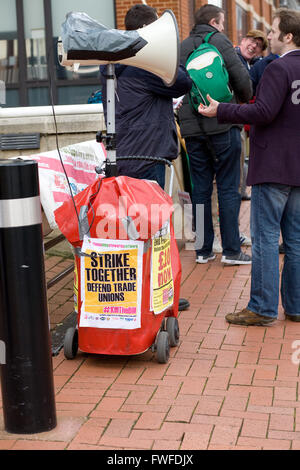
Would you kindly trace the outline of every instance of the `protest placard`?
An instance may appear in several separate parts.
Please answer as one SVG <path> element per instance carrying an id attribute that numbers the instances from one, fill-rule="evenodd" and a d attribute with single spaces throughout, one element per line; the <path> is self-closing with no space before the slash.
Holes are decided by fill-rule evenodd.
<path id="1" fill-rule="evenodd" d="M 174 301 L 174 287 L 171 260 L 171 243 L 169 222 L 167 222 L 155 235 L 152 240 L 152 254 L 151 287 L 150 309 L 156 314 L 161 313 L 172 306 Z"/>
<path id="2" fill-rule="evenodd" d="M 81 259 L 81 304 L 80 327 L 135 329 L 141 327 L 141 305 L 142 285 L 143 251 L 144 241 L 108 240 L 84 237 Z"/>

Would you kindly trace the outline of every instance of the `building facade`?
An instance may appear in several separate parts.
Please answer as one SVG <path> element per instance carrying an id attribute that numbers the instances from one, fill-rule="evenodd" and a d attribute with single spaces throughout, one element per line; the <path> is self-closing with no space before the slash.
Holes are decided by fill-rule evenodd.
<path id="1" fill-rule="evenodd" d="M 136 0 L 1 0 L 0 31 L 0 105 L 8 107 L 29 106 L 40 106 L 52 104 L 86 104 L 90 94 L 100 88 L 98 67 L 81 67 L 76 73 L 58 64 L 56 49 L 57 40 L 60 35 L 61 26 L 68 11 L 83 11 L 100 22 L 111 28 L 124 29 L 124 17 L 127 10 L 135 3 L 143 3 Z M 279 7 L 280 0 L 213 0 L 209 2 L 223 8 L 226 13 L 226 33 L 235 46 L 250 28 L 255 28 L 267 31 L 270 27 L 274 10 Z M 202 0 L 148 0 L 148 4 L 156 8 L 159 15 L 166 9 L 172 9 L 177 19 L 181 40 L 187 37 L 193 25 L 194 11 L 208 1 Z M 299 8 L 299 0 L 284 0 L 288 6 Z"/>

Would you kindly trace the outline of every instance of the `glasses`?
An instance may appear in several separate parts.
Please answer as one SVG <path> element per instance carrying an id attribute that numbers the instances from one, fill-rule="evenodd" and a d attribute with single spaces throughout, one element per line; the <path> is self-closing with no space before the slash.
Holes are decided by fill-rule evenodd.
<path id="1" fill-rule="evenodd" d="M 251 42 L 252 45 L 261 50 L 262 50 L 263 46 L 262 40 L 261 39 L 257 39 L 249 37 L 247 38 L 249 42 Z"/>

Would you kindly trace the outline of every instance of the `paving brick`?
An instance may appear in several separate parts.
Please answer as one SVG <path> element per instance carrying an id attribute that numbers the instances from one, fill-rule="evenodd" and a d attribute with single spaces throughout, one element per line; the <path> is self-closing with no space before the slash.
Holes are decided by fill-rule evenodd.
<path id="1" fill-rule="evenodd" d="M 11 449 L 16 442 L 16 440 L 14 439 L 3 439 L 5 440 L 0 440 L 0 450 L 7 450 Z"/>
<path id="2" fill-rule="evenodd" d="M 67 442 L 60 442 L 44 441 L 22 440 L 21 439 L 16 441 L 14 445 L 12 446 L 11 450 L 63 450 L 67 447 Z"/>
<path id="3" fill-rule="evenodd" d="M 126 438 L 114 437 L 104 436 L 99 440 L 98 446 L 104 446 L 107 448 L 123 449 L 136 450 L 150 450 L 153 445 L 153 439 L 144 439 Z"/>
<path id="4" fill-rule="evenodd" d="M 232 426 L 226 425 L 218 424 L 214 427 L 210 443 L 212 445 L 219 445 L 223 446 L 223 449 L 226 449 L 227 447 L 235 445 L 237 440 L 240 429 L 240 426 Z"/>
<path id="5" fill-rule="evenodd" d="M 149 412 L 145 411 L 147 412 L 143 412 L 137 421 L 134 426 L 134 429 L 159 429 L 161 426 L 163 422 L 166 415 L 166 413 L 161 413 Z"/>
<path id="6" fill-rule="evenodd" d="M 219 389 L 220 390 L 227 390 L 230 381 L 231 373 L 231 368 L 225 369 L 226 368 L 222 369 L 222 374 L 215 375 L 211 377 L 208 378 L 205 389 L 208 394 L 211 389 L 215 390 Z"/>
<path id="7" fill-rule="evenodd" d="M 223 399 L 221 398 L 209 397 L 203 396 L 198 399 L 199 400 L 198 404 L 195 410 L 195 414 L 197 414 L 218 415 L 221 407 Z"/>
<path id="8" fill-rule="evenodd" d="M 232 351 L 220 350 L 217 354 L 217 358 L 215 364 L 216 367 L 234 367 L 236 363 L 238 357 L 238 353 L 236 351 Z"/>
<path id="9" fill-rule="evenodd" d="M 257 364 L 259 359 L 259 352 L 253 351 L 254 352 L 248 351 L 241 351 L 238 356 L 238 363 L 240 364 L 244 363 L 245 364 Z"/>
<path id="10" fill-rule="evenodd" d="M 213 366 L 213 360 L 194 360 L 189 370 L 187 375 L 190 377 L 207 377 L 209 374 Z"/>
<path id="11" fill-rule="evenodd" d="M 230 380 L 230 384 L 233 385 L 251 385 L 253 377 L 254 372 L 253 369 L 245 369 L 237 368 L 232 371 L 232 374 Z"/>
<path id="12" fill-rule="evenodd" d="M 219 349 L 221 346 L 224 340 L 224 335 L 223 333 L 217 334 L 212 334 L 208 333 L 201 344 L 201 348 L 212 349 Z"/>
<path id="13" fill-rule="evenodd" d="M 250 419 L 246 418 L 245 420 L 244 418 L 243 424 L 240 435 L 242 436 L 267 438 L 267 436 L 268 422 L 266 421 L 262 422 L 255 419 Z"/>
<path id="14" fill-rule="evenodd" d="M 243 342 L 245 337 L 246 331 L 246 327 L 230 326 L 229 330 L 226 332 L 223 344 L 226 345 L 236 345 L 240 346 Z M 229 313 L 231 312 L 226 312 Z"/>
<path id="15" fill-rule="evenodd" d="M 295 401 L 297 396 L 297 392 L 296 387 L 292 388 L 284 387 L 276 387 L 275 385 L 274 390 L 274 400 L 283 400 L 287 401 L 290 400 Z"/>
<path id="16" fill-rule="evenodd" d="M 175 450 L 179 450 L 180 448 L 181 443 L 180 441 L 168 440 L 164 440 L 160 439 L 162 440 L 155 440 L 152 448 L 152 452 L 154 450 L 164 450 L 168 451 Z"/>
<path id="17" fill-rule="evenodd" d="M 291 447 L 291 441 L 287 440 L 275 439 L 265 439 L 253 437 L 239 437 L 237 443 L 238 446 L 250 446 L 257 449 L 258 450 L 289 450 Z"/>
<path id="18" fill-rule="evenodd" d="M 293 431 L 294 429 L 294 416 L 290 415 L 279 415 L 271 414 L 270 419 L 269 428 L 270 430 L 287 431 Z"/>
<path id="19" fill-rule="evenodd" d="M 166 421 L 183 422 L 190 422 L 192 415 L 194 411 L 194 407 L 190 406 L 180 406 L 172 405 L 170 410 L 166 418 Z"/>
<path id="20" fill-rule="evenodd" d="M 201 395 L 203 391 L 206 381 L 206 377 L 184 377 L 183 379 L 183 383 L 180 389 L 180 394 L 183 394 L 187 396 L 194 394 Z"/>
<path id="21" fill-rule="evenodd" d="M 155 401 L 159 401 L 162 399 L 174 400 L 178 394 L 180 388 L 180 384 L 173 386 L 172 387 L 163 385 L 159 385 L 151 397 L 150 403 L 152 403 Z"/>
<path id="22" fill-rule="evenodd" d="M 193 362 L 192 360 L 177 359 L 173 359 L 166 373 L 168 375 L 183 376 L 187 375 L 188 372 Z"/>
<path id="23" fill-rule="evenodd" d="M 273 390 L 270 386 L 270 388 L 266 387 L 252 387 L 251 389 L 249 401 L 249 406 L 251 405 L 258 406 L 256 405 L 263 406 L 269 406 L 272 404 L 273 396 Z"/>
<path id="24" fill-rule="evenodd" d="M 99 404 L 96 409 L 98 411 L 103 410 L 118 411 L 124 402 L 124 398 L 120 397 L 104 397 Z"/>
<path id="25" fill-rule="evenodd" d="M 207 449 L 211 433 L 212 426 L 208 426 L 204 428 L 206 429 L 201 428 L 200 427 L 199 432 L 186 432 L 183 439 L 180 449 L 183 450 L 205 450 Z"/>
<path id="26" fill-rule="evenodd" d="M 125 438 L 129 437 L 129 435 L 135 423 L 135 419 L 119 419 L 115 418 L 117 419 L 112 419 L 106 428 L 103 434 L 103 436 L 108 437 L 116 437 Z"/>
<path id="27" fill-rule="evenodd" d="M 247 406 L 248 400 L 248 396 L 240 396 L 227 394 L 225 398 L 222 409 L 223 411 L 225 410 L 229 413 L 233 413 L 233 411 L 245 411 Z"/>
<path id="28" fill-rule="evenodd" d="M 102 435 L 105 428 L 103 420 L 95 418 L 91 418 L 83 424 L 76 436 L 72 442 L 72 444 L 85 444 L 96 445 Z"/>
<path id="29" fill-rule="evenodd" d="M 214 425 L 229 426 L 234 426 L 241 427 L 243 420 L 242 418 L 230 416 L 226 417 L 227 416 L 218 416 L 199 414 L 195 414 L 192 418 L 191 423 L 210 424 Z"/>
<path id="30" fill-rule="evenodd" d="M 253 382 L 254 386 L 256 380 L 268 380 L 273 381 L 275 380 L 277 371 L 276 366 L 260 366 L 255 369 L 255 370 Z"/>

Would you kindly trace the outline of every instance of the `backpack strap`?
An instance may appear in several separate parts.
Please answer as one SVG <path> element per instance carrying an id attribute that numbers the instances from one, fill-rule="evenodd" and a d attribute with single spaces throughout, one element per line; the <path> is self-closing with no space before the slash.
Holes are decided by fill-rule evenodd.
<path id="1" fill-rule="evenodd" d="M 213 31 L 209 33 L 205 36 L 205 37 L 203 41 L 203 42 L 208 43 L 210 39 L 212 36 L 213 35 L 219 31 Z"/>
<path id="2" fill-rule="evenodd" d="M 217 30 L 209 33 L 204 37 L 198 36 L 191 36 L 191 37 L 193 41 L 194 49 L 189 55 L 190 56 L 194 50 L 195 50 L 202 44 L 204 43 L 208 43 L 211 37 L 218 32 Z M 196 41 L 197 40 L 195 39 L 200 37 L 202 40 L 202 42 L 201 42 L 197 45 Z"/>

